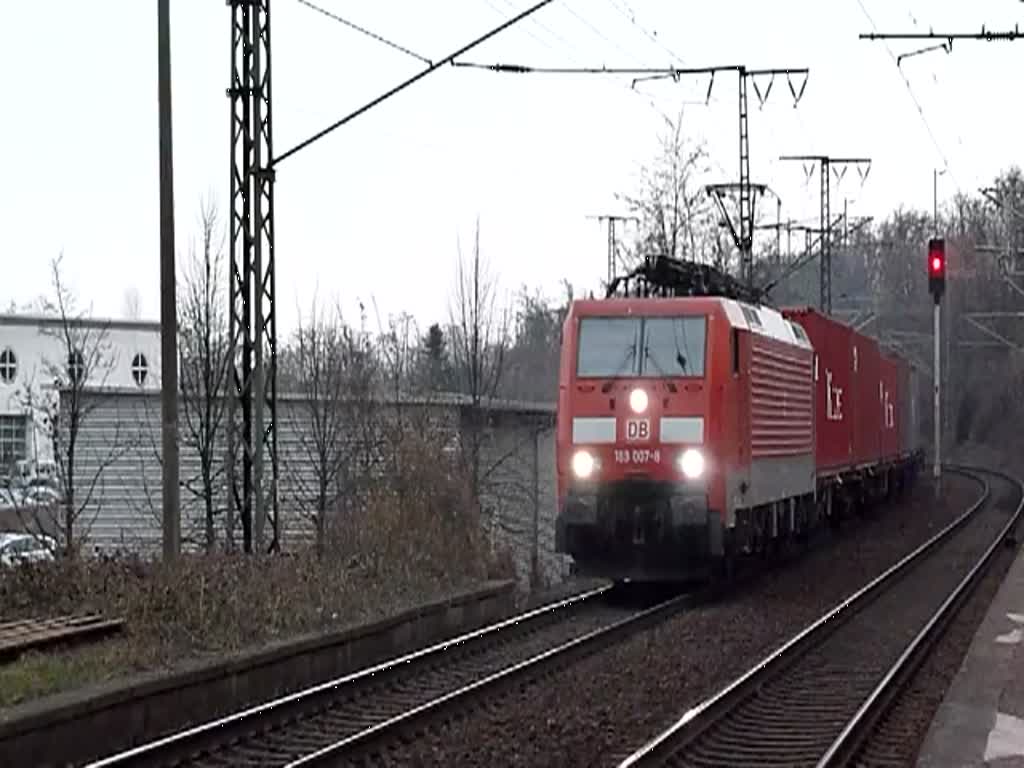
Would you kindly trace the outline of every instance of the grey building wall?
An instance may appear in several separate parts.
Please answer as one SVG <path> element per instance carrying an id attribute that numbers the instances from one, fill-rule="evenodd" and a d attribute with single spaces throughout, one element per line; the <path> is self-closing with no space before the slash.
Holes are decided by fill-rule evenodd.
<path id="1" fill-rule="evenodd" d="M 556 509 L 555 436 L 553 414 L 546 412 L 496 414 L 495 423 L 482 452 L 481 464 L 484 475 L 482 502 L 487 530 L 493 544 L 510 546 L 520 580 L 528 580 L 532 577 L 534 552 L 537 559 L 537 578 L 552 583 L 563 580 L 568 572 L 568 559 L 554 553 L 554 525 Z"/>
<path id="2" fill-rule="evenodd" d="M 75 537 L 86 537 L 88 551 L 122 549 L 152 554 L 160 551 L 161 525 L 160 393 L 131 390 L 87 392 L 86 413 L 79 432 L 74 471 L 78 515 Z M 492 546 L 510 549 L 521 583 L 529 582 L 536 559 L 537 577 L 549 583 L 561 581 L 568 572 L 568 560 L 553 553 L 555 505 L 554 406 L 503 401 L 488 405 L 489 425 L 481 453 L 483 524 Z M 314 539 L 314 525 L 309 513 L 314 507 L 317 487 L 309 401 L 287 396 L 279 398 L 277 430 L 280 474 L 278 492 L 282 549 L 302 547 Z M 420 434 L 430 434 L 440 463 L 471 422 L 467 400 L 458 396 L 442 396 L 429 401 L 411 400 L 401 405 L 402 418 L 416 424 Z M 179 405 L 181 441 L 180 462 L 183 548 L 199 548 L 205 540 L 204 502 L 199 496 L 199 454 L 190 446 L 185 403 Z M 371 426 L 364 408 L 353 410 L 351 425 L 346 420 L 340 432 L 348 437 L 351 449 L 378 453 L 386 448 L 387 428 L 395 413 L 394 403 L 378 402 Z M 227 498 L 227 476 L 219 475 L 216 503 L 216 537 L 223 542 L 231 516 Z M 218 450 L 227 455 L 223 429 L 218 436 Z M 379 462 L 373 471 L 387 473 L 387 465 Z M 241 541 L 241 529 L 236 524 L 234 540 Z"/>

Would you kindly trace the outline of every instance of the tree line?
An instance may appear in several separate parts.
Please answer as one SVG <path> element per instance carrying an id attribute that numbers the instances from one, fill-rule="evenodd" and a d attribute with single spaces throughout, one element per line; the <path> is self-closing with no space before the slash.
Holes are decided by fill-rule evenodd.
<path id="1" fill-rule="evenodd" d="M 301 445 L 313 470 L 303 501 L 322 547 L 331 511 L 356 503 L 362 476 L 390 461 L 393 479 L 404 456 L 402 445 L 428 433 L 402 399 L 461 395 L 469 402 L 470 424 L 448 442 L 432 438 L 424 446 L 453 457 L 476 508 L 491 468 L 481 465 L 490 400 L 497 398 L 553 403 L 556 399 L 561 328 L 574 292 L 566 282 L 555 299 L 523 286 L 511 302 L 502 301 L 500 283 L 488 265 L 478 221 L 470 252 L 458 251 L 448 314 L 423 328 L 408 314 L 370 321 L 364 304 L 356 324 L 346 320 L 337 306 L 312 300 L 292 333 L 278 343 L 278 392 L 301 397 L 309 426 Z M 948 344 L 946 422 L 950 437 L 959 442 L 1014 439 L 1024 400 L 1019 308 L 1024 295 L 1024 259 L 1020 258 L 1024 209 L 1024 175 L 1013 166 L 999 175 L 986 193 L 958 194 L 941 208 L 937 222 L 930 213 L 902 207 L 863 227 L 841 222 L 832 237 L 834 313 L 898 351 L 921 367 L 926 388 L 931 389 L 931 300 L 927 291 L 925 250 L 928 238 L 939 234 L 947 237 L 948 275 L 944 311 Z M 226 514 L 224 433 L 228 412 L 226 394 L 234 384 L 228 340 L 227 278 L 224 224 L 214 204 L 201 205 L 197 240 L 181 263 L 178 293 L 182 444 L 200 457 L 196 474 L 183 479 L 187 501 L 202 508 L 202 545 L 215 547 L 217 519 Z M 666 120 L 658 154 L 642 169 L 640 188 L 619 198 L 640 222 L 635 238 L 621 246 L 620 270 L 658 253 L 711 264 L 736 274 L 739 260 L 718 212 L 703 188 L 709 160 L 703 143 L 689 136 L 682 115 Z M 98 478 L 76 479 L 73 469 L 78 434 L 93 405 L 82 395 L 84 387 L 102 383 L 112 353 L 106 333 L 86 323 L 62 277 L 59 258 L 52 264 L 53 294 L 43 306 L 62 321 L 48 332 L 59 338 L 64 355 L 45 372 L 67 392 L 63 407 L 26 401 L 26 411 L 40 412 L 53 444 L 61 484 L 60 529 L 65 546 L 72 548 L 76 526 L 95 491 Z M 766 301 L 775 305 L 818 304 L 818 270 L 814 251 L 782 254 L 774 237 L 757 241 L 754 276 L 759 285 L 775 284 Z M 242 528 L 242 549 L 251 550 L 251 521 L 231 521 L 227 529 Z M 127 449 L 112 445 L 102 468 Z M 931 410 L 923 410 L 922 428 L 931 432 Z M 385 419 L 379 402 L 394 404 Z M 138 309 L 133 293 L 125 304 Z"/>

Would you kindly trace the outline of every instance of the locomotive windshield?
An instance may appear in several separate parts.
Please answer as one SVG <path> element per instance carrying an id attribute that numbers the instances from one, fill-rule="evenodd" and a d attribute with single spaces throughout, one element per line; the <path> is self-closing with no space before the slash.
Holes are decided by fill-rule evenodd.
<path id="1" fill-rule="evenodd" d="M 648 376 L 655 377 L 676 376 L 704 376 L 706 320 L 703 316 L 641 318 L 635 317 L 587 317 L 581 319 L 578 347 L 577 376 L 602 378 Z"/>
<path id="2" fill-rule="evenodd" d="M 668 317 L 648 318 L 643 320 L 645 342 L 644 346 L 645 354 L 643 369 L 644 375 L 679 376 L 704 376 L 704 362 L 706 321 L 704 317 L 692 317 Z"/>

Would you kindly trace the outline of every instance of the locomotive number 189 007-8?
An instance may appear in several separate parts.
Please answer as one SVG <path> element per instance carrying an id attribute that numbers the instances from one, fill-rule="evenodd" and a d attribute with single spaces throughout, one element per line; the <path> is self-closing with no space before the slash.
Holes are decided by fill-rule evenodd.
<path id="1" fill-rule="evenodd" d="M 661 455 L 659 449 L 614 449 L 614 459 L 617 464 L 637 464 L 660 463 Z"/>

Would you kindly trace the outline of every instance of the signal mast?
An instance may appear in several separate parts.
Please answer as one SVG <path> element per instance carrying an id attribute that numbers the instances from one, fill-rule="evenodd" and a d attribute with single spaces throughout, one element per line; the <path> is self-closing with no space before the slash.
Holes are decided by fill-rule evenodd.
<path id="1" fill-rule="evenodd" d="M 946 268 L 945 242 L 943 238 L 931 238 L 928 244 L 928 261 L 927 266 L 929 282 L 929 290 L 933 298 L 934 307 L 933 315 L 934 361 L 933 387 L 934 397 L 934 460 L 933 473 L 936 495 L 941 493 L 941 413 L 940 408 L 941 392 L 941 301 L 945 290 Z"/>

